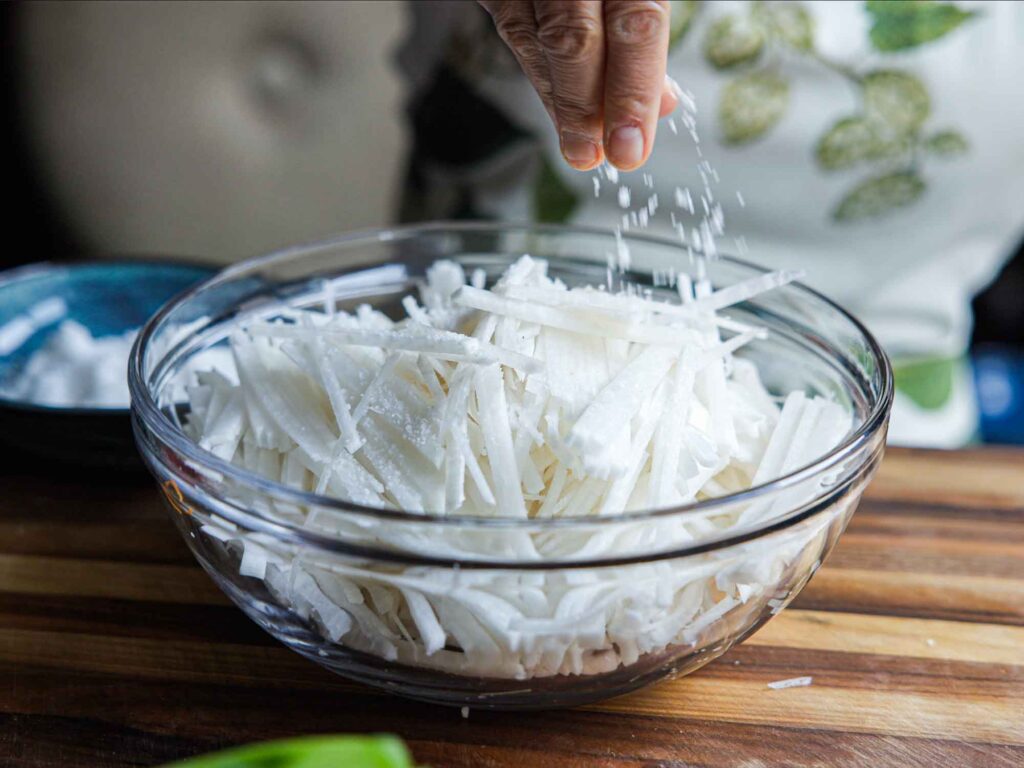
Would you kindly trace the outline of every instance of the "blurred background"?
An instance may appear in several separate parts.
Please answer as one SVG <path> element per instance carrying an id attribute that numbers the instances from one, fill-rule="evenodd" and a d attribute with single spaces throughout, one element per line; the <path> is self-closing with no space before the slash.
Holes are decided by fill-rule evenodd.
<path id="1" fill-rule="evenodd" d="M 0 94 L 7 119 L 3 121 L 8 244 L 0 255 L 0 269 L 30 262 L 125 254 L 161 255 L 223 264 L 345 230 L 437 215 L 437 206 L 409 204 L 409 189 L 423 185 L 424 153 L 473 139 L 410 86 L 445 63 L 406 56 L 400 68 L 398 53 L 417 23 L 421 34 L 437 18 L 437 35 L 450 3 L 376 2 L 308 3 L 26 3 L 1 5 Z M 1024 443 L 1024 255 L 1019 248 L 975 298 L 971 353 L 974 389 L 981 418 L 976 440 Z M 494 216 L 485 206 L 448 207 L 444 215 Z M 443 140 L 429 141 L 444 126 Z"/>

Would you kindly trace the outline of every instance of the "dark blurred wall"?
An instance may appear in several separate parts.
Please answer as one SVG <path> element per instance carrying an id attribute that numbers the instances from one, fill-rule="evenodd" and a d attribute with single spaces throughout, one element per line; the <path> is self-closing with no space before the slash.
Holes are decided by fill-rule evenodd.
<path id="1" fill-rule="evenodd" d="M 1008 264 L 990 287 L 977 296 L 973 304 L 975 313 L 974 344 L 993 343 L 1004 343 L 1014 345 L 1024 349 L 1024 244 L 1013 261 Z"/>
<path id="2" fill-rule="evenodd" d="M 0 124 L 3 150 L 6 154 L 3 177 L 7 242 L 0 250 L 0 268 L 41 260 L 66 258 L 86 253 L 84 245 L 76 236 L 57 208 L 52 197 L 42 183 L 24 131 L 23 105 L 19 103 L 17 60 L 17 18 L 23 7 L 17 3 L 0 3 L 0 108 L 4 117 Z"/>

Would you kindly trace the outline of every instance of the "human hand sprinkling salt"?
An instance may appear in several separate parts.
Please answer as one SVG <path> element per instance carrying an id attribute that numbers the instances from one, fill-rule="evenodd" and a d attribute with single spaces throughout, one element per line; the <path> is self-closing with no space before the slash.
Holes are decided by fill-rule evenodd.
<path id="1" fill-rule="evenodd" d="M 491 15 L 503 40 L 507 43 L 539 95 L 558 131 L 562 153 L 569 164 L 579 170 L 590 170 L 606 159 L 621 170 L 633 170 L 646 162 L 653 145 L 658 117 L 671 113 L 678 104 L 675 84 L 665 75 L 670 32 L 670 3 L 664 0 L 478 0 Z"/>

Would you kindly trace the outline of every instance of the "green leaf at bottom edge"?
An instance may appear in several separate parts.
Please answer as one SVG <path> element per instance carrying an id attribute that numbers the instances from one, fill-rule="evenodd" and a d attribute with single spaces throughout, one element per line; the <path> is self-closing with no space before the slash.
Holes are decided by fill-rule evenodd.
<path id="1" fill-rule="evenodd" d="M 164 768 L 412 768 L 411 758 L 402 741 L 394 736 L 377 735 L 373 736 L 316 736 L 260 743 L 203 756 L 166 766 Z"/>

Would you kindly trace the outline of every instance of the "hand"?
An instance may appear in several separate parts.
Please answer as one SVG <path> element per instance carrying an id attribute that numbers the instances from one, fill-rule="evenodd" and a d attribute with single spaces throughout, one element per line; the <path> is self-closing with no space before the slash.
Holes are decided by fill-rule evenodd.
<path id="1" fill-rule="evenodd" d="M 671 112 L 678 103 L 673 82 L 666 75 L 670 4 L 664 0 L 478 0 L 491 15 L 503 40 L 507 43 L 542 100 L 558 131 L 562 153 L 570 165 L 579 170 L 590 170 L 606 158 L 621 170 L 634 170 L 646 161 L 653 145 L 658 118 Z"/>

